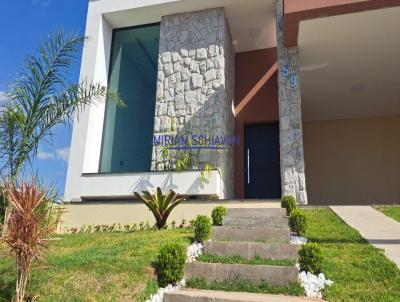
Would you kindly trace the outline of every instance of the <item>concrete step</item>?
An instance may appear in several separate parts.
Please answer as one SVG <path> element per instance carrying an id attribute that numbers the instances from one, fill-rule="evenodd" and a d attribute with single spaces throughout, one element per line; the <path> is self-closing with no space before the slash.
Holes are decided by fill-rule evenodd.
<path id="1" fill-rule="evenodd" d="M 288 227 L 289 223 L 287 218 L 283 219 L 278 217 L 278 218 L 273 217 L 269 218 L 263 218 L 259 217 L 253 218 L 241 218 L 230 217 L 228 218 L 224 218 L 223 222 L 223 226 L 241 226 L 246 227 L 244 226 L 253 227 L 268 227 L 283 228 Z"/>
<path id="2" fill-rule="evenodd" d="M 286 210 L 282 208 L 229 208 L 228 207 L 227 212 L 225 217 L 243 217 L 241 218 L 248 217 L 282 217 L 286 218 Z"/>
<path id="3" fill-rule="evenodd" d="M 247 242 L 236 242 L 232 241 L 228 242 L 220 241 L 207 241 L 203 243 L 204 248 L 204 252 L 207 253 L 215 254 L 219 256 L 238 256 L 249 259 L 253 258 L 257 256 L 261 258 L 268 259 L 281 259 L 298 260 L 298 253 L 300 246 L 288 243 L 269 243 Z"/>
<path id="4" fill-rule="evenodd" d="M 196 302 L 311 302 L 309 301 L 317 302 L 321 302 L 324 300 L 316 299 L 309 299 L 305 297 L 296 297 L 280 295 L 257 294 L 253 293 L 235 292 L 212 291 L 210 290 L 184 289 L 183 289 L 172 292 L 164 293 L 164 302 L 185 302 L 189 301 Z"/>
<path id="5" fill-rule="evenodd" d="M 261 283 L 265 282 L 272 285 L 281 286 L 291 284 L 297 282 L 298 278 L 298 269 L 294 266 L 278 266 L 258 265 L 236 264 L 209 263 L 201 262 L 194 262 L 185 264 L 185 279 L 192 278 L 203 278 L 206 280 L 211 282 L 216 281 L 222 281 L 236 279 L 248 280 L 254 283 Z"/>
<path id="6" fill-rule="evenodd" d="M 286 215 L 285 209 L 275 208 L 256 208 L 248 209 L 232 208 L 227 210 L 227 214 L 223 220 L 223 226 L 258 226 L 281 227 L 288 227 L 288 219 Z"/>
<path id="7" fill-rule="evenodd" d="M 289 227 L 281 227 L 277 228 L 268 226 L 256 227 L 227 226 L 214 226 L 212 229 L 212 241 L 224 241 L 257 242 L 267 242 L 286 243 L 290 243 L 290 231 Z"/>

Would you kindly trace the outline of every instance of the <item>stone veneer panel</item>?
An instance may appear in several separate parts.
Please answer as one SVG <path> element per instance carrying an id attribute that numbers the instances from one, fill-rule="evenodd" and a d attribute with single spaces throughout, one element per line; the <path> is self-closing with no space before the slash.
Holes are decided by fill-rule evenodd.
<path id="1" fill-rule="evenodd" d="M 276 13 L 277 23 L 277 42 L 279 74 L 278 77 L 279 101 L 280 129 L 280 145 L 281 167 L 282 195 L 295 195 L 299 204 L 307 204 L 307 197 L 305 181 L 305 170 L 303 144 L 302 129 L 301 104 L 301 95 L 299 85 L 298 58 L 298 48 L 294 47 L 286 48 L 284 44 L 284 7 L 283 0 L 278 0 Z"/>
<path id="2" fill-rule="evenodd" d="M 154 129 L 154 135 L 171 134 L 171 123 L 178 135 L 187 134 L 234 135 L 233 101 L 234 97 L 234 53 L 229 28 L 222 8 L 164 16 L 161 21 L 160 44 Z M 233 177 L 234 173 L 233 148 L 228 151 L 203 150 L 191 151 L 192 163 L 192 169 L 202 169 L 206 163 L 210 163 L 212 167 L 220 171 L 224 185 L 220 198 L 233 198 Z M 165 163 L 169 161 L 161 157 L 161 147 L 153 147 L 152 170 L 160 170 L 160 163 Z"/>

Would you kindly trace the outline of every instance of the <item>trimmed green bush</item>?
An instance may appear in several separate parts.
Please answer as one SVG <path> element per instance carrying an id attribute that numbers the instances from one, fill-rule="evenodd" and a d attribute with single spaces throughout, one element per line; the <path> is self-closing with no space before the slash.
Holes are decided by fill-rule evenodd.
<path id="1" fill-rule="evenodd" d="M 184 267 L 186 260 L 186 252 L 185 248 L 183 244 L 178 242 L 171 242 L 162 246 L 159 253 L 158 257 L 157 268 L 157 272 L 158 282 L 161 287 L 164 287 L 169 284 L 175 284 L 183 278 L 184 272 Z"/>
<path id="2" fill-rule="evenodd" d="M 211 218 L 212 216 L 212 222 L 214 226 L 221 226 L 223 221 L 223 217 L 225 216 L 227 211 L 225 207 L 221 206 L 216 206 L 212 211 Z"/>
<path id="3" fill-rule="evenodd" d="M 306 243 L 308 244 L 304 244 L 299 252 L 299 259 L 300 267 L 301 271 L 304 271 L 312 273 L 317 275 L 321 272 L 322 268 L 322 258 L 323 260 L 322 252 L 319 246 L 315 243 Z"/>
<path id="4" fill-rule="evenodd" d="M 289 222 L 291 230 L 297 234 L 299 236 L 305 236 L 307 232 L 308 226 L 308 221 L 306 216 L 304 212 L 299 209 L 293 209 L 289 217 Z"/>
<path id="5" fill-rule="evenodd" d="M 202 215 L 198 215 L 194 221 L 194 240 L 199 243 L 210 238 L 212 225 L 211 220 L 208 216 Z"/>
<path id="6" fill-rule="evenodd" d="M 286 209 L 286 212 L 287 216 L 290 216 L 291 212 L 295 209 L 297 208 L 297 203 L 295 197 L 291 196 L 284 196 L 281 201 L 281 207 Z"/>

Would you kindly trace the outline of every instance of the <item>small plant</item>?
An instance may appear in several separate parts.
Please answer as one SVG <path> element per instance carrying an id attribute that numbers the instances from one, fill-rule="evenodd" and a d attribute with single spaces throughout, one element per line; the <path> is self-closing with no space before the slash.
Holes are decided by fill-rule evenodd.
<path id="1" fill-rule="evenodd" d="M 184 219 L 182 219 L 182 221 L 180 225 L 179 224 L 179 228 L 184 228 L 186 224 L 186 220 Z"/>
<path id="2" fill-rule="evenodd" d="M 197 242 L 202 242 L 210 238 L 211 232 L 212 223 L 210 218 L 204 215 L 198 215 L 194 221 L 194 240 Z"/>
<path id="3" fill-rule="evenodd" d="M 296 209 L 291 212 L 291 214 L 289 218 L 289 223 L 292 230 L 294 232 L 299 236 L 305 236 L 307 232 L 308 226 L 308 221 L 306 216 L 304 212 L 299 209 Z"/>
<path id="4" fill-rule="evenodd" d="M 176 222 L 174 219 L 171 223 L 171 228 L 174 229 L 176 228 Z"/>
<path id="5" fill-rule="evenodd" d="M 299 259 L 300 267 L 301 271 L 304 271 L 309 272 L 316 275 L 320 273 L 322 269 L 322 261 L 323 259 L 322 252 L 319 246 L 315 243 L 307 243 L 302 246 L 300 251 L 299 252 Z"/>
<path id="6" fill-rule="evenodd" d="M 93 226 L 92 225 L 88 225 L 87 230 L 86 228 L 86 233 L 92 233 L 93 231 Z"/>
<path id="7" fill-rule="evenodd" d="M 282 199 L 281 203 L 281 207 L 286 209 L 286 212 L 287 216 L 290 216 L 291 212 L 295 209 L 297 208 L 297 203 L 295 197 L 291 196 L 284 196 Z"/>
<path id="8" fill-rule="evenodd" d="M 156 225 L 157 229 L 162 229 L 165 225 L 168 218 L 173 209 L 185 200 L 178 197 L 178 194 L 171 190 L 168 194 L 163 194 L 160 187 L 157 187 L 155 194 L 151 194 L 147 191 L 142 191 L 143 195 L 136 192 L 134 192 L 135 197 L 142 201 L 149 209 L 153 214 L 156 221 Z"/>
<path id="9" fill-rule="evenodd" d="M 34 260 L 44 261 L 44 248 L 47 244 L 49 239 L 56 230 L 60 218 L 62 213 L 62 208 L 54 203 L 56 196 L 50 196 L 48 192 L 37 186 L 33 179 L 31 182 L 24 182 L 20 185 L 12 183 L 4 184 L 4 194 L 11 208 L 7 231 L 1 240 L 7 245 L 10 252 L 15 260 L 16 268 L 16 296 L 15 301 L 20 302 L 25 301 L 25 290 L 29 279 L 31 266 Z"/>
<path id="10" fill-rule="evenodd" d="M 175 284 L 183 278 L 184 271 L 184 267 L 186 260 L 186 253 L 184 245 L 182 243 L 174 242 L 164 244 L 161 248 L 158 256 L 157 269 L 158 282 L 161 287 L 164 287 L 169 284 Z"/>
<path id="11" fill-rule="evenodd" d="M 221 226 L 223 221 L 223 217 L 225 216 L 227 211 L 225 207 L 221 206 L 216 206 L 212 211 L 211 218 L 212 216 L 212 221 L 214 226 Z"/>

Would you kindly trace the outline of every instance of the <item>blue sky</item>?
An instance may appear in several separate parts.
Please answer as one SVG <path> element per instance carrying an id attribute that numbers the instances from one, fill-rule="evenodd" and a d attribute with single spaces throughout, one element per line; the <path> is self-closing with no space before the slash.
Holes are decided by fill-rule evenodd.
<path id="1" fill-rule="evenodd" d="M 15 73 L 19 70 L 26 56 L 34 53 L 37 46 L 50 33 L 61 27 L 66 31 L 72 31 L 84 34 L 88 0 L 2 0 L 0 6 L 0 34 L 1 38 L 0 47 L 0 98 L 2 92 L 6 91 L 9 85 L 15 77 Z M 55 185 L 61 194 L 63 193 L 65 180 L 72 127 L 61 127 L 56 130 L 51 144 L 44 144 L 40 146 L 38 157 L 34 163 L 34 169 L 38 171 L 38 175 L 47 183 Z M 70 81 L 77 82 L 79 78 L 80 53 L 79 58 L 73 67 L 70 74 Z"/>

